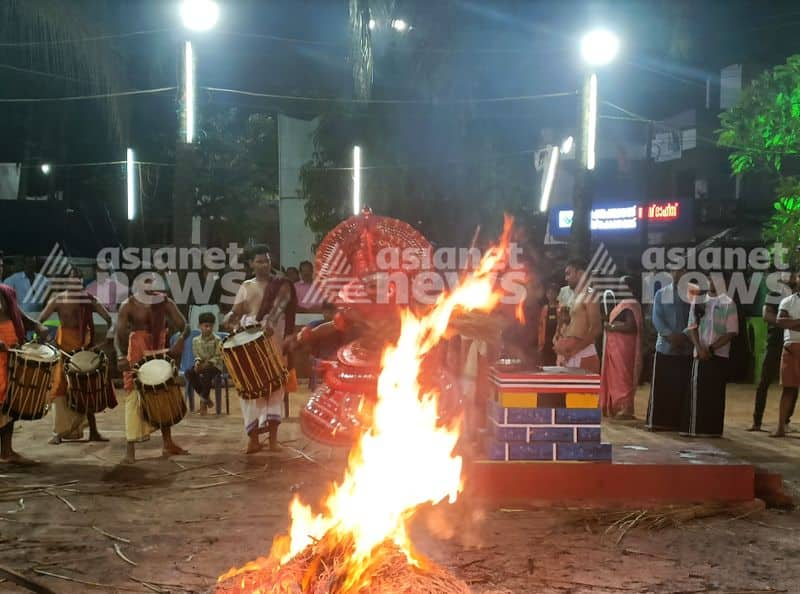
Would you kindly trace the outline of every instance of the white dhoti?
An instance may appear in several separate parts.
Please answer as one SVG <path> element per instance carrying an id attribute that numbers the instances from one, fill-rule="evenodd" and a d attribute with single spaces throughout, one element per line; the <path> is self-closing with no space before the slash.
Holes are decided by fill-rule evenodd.
<path id="1" fill-rule="evenodd" d="M 590 344 L 578 352 L 568 359 L 564 359 L 560 365 L 564 367 L 577 368 L 582 367 L 582 362 L 584 358 L 597 357 L 597 350 L 594 344 Z"/>
<path id="2" fill-rule="evenodd" d="M 282 419 L 284 392 L 284 388 L 282 387 L 272 392 L 267 398 L 246 399 L 240 398 L 240 403 L 245 429 L 248 435 L 255 431 L 260 432 L 266 432 L 269 422 L 275 422 L 280 423 Z"/>
<path id="3" fill-rule="evenodd" d="M 140 396 L 137 390 L 130 390 L 125 397 L 125 426 L 126 440 L 129 442 L 140 442 L 149 440 L 149 435 L 157 429 L 144 420 L 142 413 L 142 408 Z"/>
<path id="4" fill-rule="evenodd" d="M 71 409 L 67 404 L 67 400 L 65 396 L 57 396 L 52 400 L 53 420 L 53 433 L 61 438 L 74 439 L 82 439 L 84 430 L 88 425 L 87 416 Z"/>

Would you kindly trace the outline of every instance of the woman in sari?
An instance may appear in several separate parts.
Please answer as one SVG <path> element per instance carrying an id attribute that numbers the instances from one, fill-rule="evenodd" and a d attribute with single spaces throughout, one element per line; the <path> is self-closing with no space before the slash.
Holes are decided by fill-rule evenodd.
<path id="1" fill-rule="evenodd" d="M 611 312 L 605 325 L 606 337 L 601 375 L 600 402 L 604 416 L 620 419 L 634 419 L 634 399 L 640 376 L 642 359 L 641 334 L 643 329 L 642 310 L 640 304 L 634 297 L 634 283 L 632 278 L 626 276 L 621 278 L 621 287 L 630 297 L 622 299 Z"/>

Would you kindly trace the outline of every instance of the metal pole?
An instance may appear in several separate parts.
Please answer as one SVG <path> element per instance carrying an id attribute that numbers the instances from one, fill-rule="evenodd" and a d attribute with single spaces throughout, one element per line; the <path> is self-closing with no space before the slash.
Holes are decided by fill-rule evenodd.
<path id="1" fill-rule="evenodd" d="M 584 78 L 581 94 L 578 136 L 576 140 L 576 158 L 577 168 L 573 199 L 573 221 L 571 229 L 571 240 L 570 251 L 572 256 L 585 258 L 589 256 L 591 245 L 590 215 L 592 206 L 593 171 L 596 164 L 595 146 L 596 142 L 597 108 L 597 78 L 594 72 L 588 72 Z"/>
<path id="2" fill-rule="evenodd" d="M 650 189 L 652 185 L 650 179 L 654 170 L 652 154 L 652 148 L 654 128 L 652 119 L 647 125 L 647 135 L 646 154 L 644 172 L 643 193 L 644 195 L 642 216 L 641 218 L 640 247 L 643 254 L 649 245 L 649 220 L 648 216 L 649 208 L 652 198 L 650 194 Z"/>

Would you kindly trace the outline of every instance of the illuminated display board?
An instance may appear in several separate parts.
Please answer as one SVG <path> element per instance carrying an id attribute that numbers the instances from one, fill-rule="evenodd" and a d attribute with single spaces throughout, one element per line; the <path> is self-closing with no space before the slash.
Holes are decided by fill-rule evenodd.
<path id="1" fill-rule="evenodd" d="M 648 228 L 665 230 L 680 222 L 687 225 L 691 225 L 691 215 L 690 202 L 678 200 L 653 201 L 645 205 L 630 202 L 606 204 L 595 207 L 591 212 L 590 227 L 593 232 L 604 234 L 630 234 L 640 230 L 642 220 L 647 219 Z M 550 232 L 555 237 L 563 237 L 568 235 L 573 222 L 574 212 L 570 209 L 556 209 L 551 210 L 550 217 Z"/>

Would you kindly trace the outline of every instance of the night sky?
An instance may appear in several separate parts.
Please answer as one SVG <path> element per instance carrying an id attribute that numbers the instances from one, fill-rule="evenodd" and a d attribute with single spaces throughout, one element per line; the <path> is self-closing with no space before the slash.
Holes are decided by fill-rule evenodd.
<path id="1" fill-rule="evenodd" d="M 539 2 L 398 0 L 393 16 L 407 20 L 414 28 L 403 36 L 386 29 L 375 32 L 375 99 L 430 99 L 457 101 L 577 90 L 582 74 L 577 38 L 587 27 L 601 25 L 615 30 L 624 41 L 620 58 L 601 72 L 601 97 L 647 117 L 662 118 L 704 99 L 706 79 L 716 81 L 721 67 L 742 61 L 760 69 L 781 62 L 797 48 L 795 41 L 800 27 L 800 8 L 795 1 L 729 0 L 626 2 L 579 2 L 566 0 Z M 348 12 L 346 0 L 221 1 L 221 20 L 213 31 L 195 36 L 199 85 L 308 97 L 352 97 L 352 78 L 348 55 Z M 0 161 L 22 161 L 26 141 L 32 157 L 61 164 L 124 159 L 124 146 L 139 146 L 139 160 L 172 163 L 177 129 L 176 92 L 157 95 L 121 100 L 122 128 L 118 136 L 111 132 L 102 101 L 0 105 Z M 120 90 L 176 86 L 180 44 L 187 34 L 181 27 L 176 0 L 75 1 L 69 4 L 91 22 L 93 30 L 108 35 L 145 32 L 88 44 L 96 51 L 111 52 L 119 65 Z M 0 97 L 52 97 L 87 93 L 88 84 L 62 78 L 57 64 L 41 53 L 7 44 L 30 38 L 13 21 L 0 28 Z M 468 118 L 501 133 L 510 151 L 540 147 L 542 127 L 570 129 L 576 123 L 576 100 L 565 98 L 531 102 L 476 103 L 468 112 Z M 454 112 L 445 106 L 387 106 L 384 121 L 386 143 L 413 141 L 430 148 L 432 160 L 446 151 L 466 151 L 465 147 L 442 148 Z M 263 99 L 199 91 L 200 111 L 223 104 L 313 118 L 320 110 L 319 103 Z M 88 168 L 70 172 L 72 188 L 106 172 Z M 601 125 L 619 134 L 636 133 L 636 124 L 606 121 Z M 619 115 L 603 106 L 600 114 Z"/>

